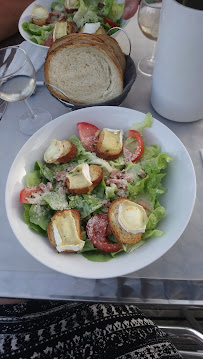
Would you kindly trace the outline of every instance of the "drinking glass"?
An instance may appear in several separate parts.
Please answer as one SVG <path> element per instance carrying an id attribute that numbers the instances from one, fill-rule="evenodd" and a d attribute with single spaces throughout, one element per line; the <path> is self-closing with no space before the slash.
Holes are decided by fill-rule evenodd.
<path id="1" fill-rule="evenodd" d="M 153 47 L 153 51 L 151 55 L 152 56 L 145 57 L 141 59 L 138 63 L 138 70 L 143 74 L 147 76 L 152 76 L 154 66 L 156 46 L 156 42 L 158 37 L 159 25 L 161 8 L 162 4 L 161 0 L 142 0 L 139 6 L 138 15 L 138 24 L 143 34 L 148 38 L 154 41 Z"/>
<path id="2" fill-rule="evenodd" d="M 19 121 L 19 126 L 21 131 L 27 135 L 31 135 L 44 125 L 49 122 L 52 118 L 51 114 L 43 108 L 32 109 L 29 104 L 27 100 L 33 93 L 35 89 L 36 85 L 36 76 L 34 67 L 32 63 L 24 50 L 17 46 L 11 46 L 4 48 L 0 49 L 0 98 L 4 100 L 9 102 L 13 102 L 24 101 L 28 111 L 22 115 Z"/>

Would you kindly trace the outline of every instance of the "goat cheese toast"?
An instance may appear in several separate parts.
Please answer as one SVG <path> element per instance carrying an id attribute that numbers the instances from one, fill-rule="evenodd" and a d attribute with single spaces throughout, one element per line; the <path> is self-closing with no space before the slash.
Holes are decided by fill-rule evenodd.
<path id="1" fill-rule="evenodd" d="M 144 128 L 152 126 L 152 117 L 149 112 L 141 123 L 134 123 L 125 135 L 122 129 L 100 128 L 86 122 L 77 123 L 78 137 L 74 135 L 67 139 L 61 141 L 53 139 L 45 152 L 43 161 L 36 161 L 33 171 L 26 175 L 27 187 L 20 191 L 20 202 L 25 205 L 24 217 L 25 221 L 30 228 L 47 236 L 51 245 L 59 252 L 74 252 L 82 255 L 89 260 L 96 261 L 107 261 L 123 253 L 133 251 L 145 243 L 148 238 L 160 236 L 164 233 L 157 228 L 158 223 L 165 214 L 165 209 L 159 202 L 159 196 L 166 192 L 161 181 L 166 174 L 167 165 L 173 158 L 161 152 L 159 145 L 145 146 L 143 135 Z"/>

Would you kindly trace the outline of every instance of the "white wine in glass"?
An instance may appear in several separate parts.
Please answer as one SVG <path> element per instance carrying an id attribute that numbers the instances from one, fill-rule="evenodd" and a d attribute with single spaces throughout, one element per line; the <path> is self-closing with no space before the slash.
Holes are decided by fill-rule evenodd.
<path id="1" fill-rule="evenodd" d="M 8 102 L 24 101 L 28 111 L 20 118 L 19 125 L 21 131 L 26 134 L 31 135 L 44 125 L 49 122 L 52 118 L 51 114 L 44 109 L 39 108 L 32 110 L 27 100 L 33 93 L 35 89 L 36 85 L 36 81 L 35 70 L 30 60 L 25 51 L 17 46 L 11 46 L 6 48 L 0 49 L 0 98 Z"/>
<path id="2" fill-rule="evenodd" d="M 153 51 L 151 56 L 146 57 L 140 60 L 138 64 L 138 70 L 143 74 L 147 76 L 152 76 L 154 65 L 155 57 L 156 43 L 158 36 L 161 7 L 162 5 L 161 0 L 142 0 L 139 7 L 138 14 L 138 22 L 140 29 L 145 36 L 150 39 L 154 41 Z"/>

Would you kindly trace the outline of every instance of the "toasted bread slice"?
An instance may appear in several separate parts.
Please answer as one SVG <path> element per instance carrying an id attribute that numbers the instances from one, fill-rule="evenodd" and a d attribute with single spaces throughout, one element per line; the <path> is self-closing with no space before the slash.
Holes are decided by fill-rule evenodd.
<path id="1" fill-rule="evenodd" d="M 119 96 L 123 90 L 123 74 L 121 68 L 119 68 L 110 56 L 110 52 L 105 51 L 98 43 L 89 42 L 88 44 L 76 43 L 65 43 L 58 47 L 47 56 L 44 67 L 45 81 L 55 86 L 65 93 L 67 97 L 61 94 L 62 93 L 48 86 L 49 90 L 56 96 L 64 100 L 68 98 L 72 101 L 76 103 L 92 104 L 101 103 Z"/>
<path id="2" fill-rule="evenodd" d="M 77 148 L 73 143 L 68 140 L 64 140 L 60 141 L 53 139 L 50 145 L 45 152 L 44 156 L 44 160 L 45 162 L 50 164 L 57 163 L 66 163 L 71 161 L 75 156 L 77 152 Z"/>
<path id="3" fill-rule="evenodd" d="M 60 211 L 56 212 L 52 218 L 47 228 L 48 238 L 52 246 L 60 252 L 76 252 L 82 249 L 85 243 L 81 238 L 80 219 L 80 215 L 78 210 L 74 209 L 67 209 Z M 60 241 L 61 238 L 61 243 Z"/>
<path id="4" fill-rule="evenodd" d="M 135 234 L 127 232 L 125 229 L 123 229 L 118 220 L 118 216 L 119 206 L 122 202 L 123 201 L 129 201 L 129 199 L 125 198 L 118 198 L 112 202 L 109 208 L 108 217 L 109 223 L 111 230 L 119 242 L 124 243 L 130 244 L 134 244 L 140 241 L 143 233 L 139 233 Z"/>
<path id="5" fill-rule="evenodd" d="M 113 50 L 116 56 L 117 57 L 122 69 L 123 73 L 125 72 L 126 64 L 125 56 L 118 43 L 113 37 L 106 34 L 94 34 L 98 37 L 96 38 L 99 38 L 108 46 Z"/>
<path id="6" fill-rule="evenodd" d="M 118 68 L 121 73 L 122 73 L 122 67 L 117 56 L 114 52 L 113 48 L 106 43 L 101 39 L 103 38 L 95 35 L 96 34 L 78 33 L 73 33 L 75 34 L 70 34 L 62 37 L 58 39 L 53 43 L 48 52 L 47 56 L 47 58 L 49 54 L 55 50 L 56 51 L 60 46 L 70 44 L 68 45 L 81 44 L 87 44 L 96 45 L 100 47 L 110 58 L 115 64 Z"/>
<path id="7" fill-rule="evenodd" d="M 121 130 L 116 130 L 104 129 L 99 133 L 98 140 L 96 147 L 96 152 L 97 156 L 106 160 L 114 160 L 114 159 L 118 158 L 122 151 L 123 147 L 123 141 L 121 137 L 122 137 L 123 131 Z"/>
<path id="8" fill-rule="evenodd" d="M 32 9 L 31 11 L 32 23 L 36 25 L 42 26 L 46 24 L 46 20 L 47 20 L 49 16 L 49 12 L 48 11 L 44 6 L 37 4 L 35 4 Z"/>
<path id="9" fill-rule="evenodd" d="M 102 168 L 96 165 L 90 165 L 89 168 L 89 173 L 91 181 L 92 182 L 88 184 L 86 180 L 85 182 L 85 178 L 81 178 L 81 180 L 76 183 L 77 182 L 73 180 L 71 184 L 70 180 L 71 179 L 67 177 L 66 184 L 70 192 L 70 193 L 79 194 L 90 193 L 93 189 L 96 186 L 100 183 L 103 177 L 103 173 Z"/>
<path id="10" fill-rule="evenodd" d="M 77 43 L 78 39 L 79 40 L 81 41 L 83 39 L 90 40 L 88 41 L 94 40 L 100 43 L 104 43 L 103 42 L 99 37 L 97 37 L 93 34 L 89 34 L 83 33 L 85 34 L 77 33 L 71 33 L 69 34 L 68 34 L 62 38 L 57 39 L 50 47 L 48 51 L 47 56 L 53 51 L 60 46 L 66 43 L 71 42 Z"/>
<path id="11" fill-rule="evenodd" d="M 92 183 L 92 185 L 89 189 L 88 193 L 91 193 L 94 188 L 100 183 L 103 177 L 103 172 L 101 168 L 102 167 L 100 167 L 96 165 L 90 165 L 90 175 Z"/>
<path id="12" fill-rule="evenodd" d="M 32 18 L 32 23 L 36 25 L 41 26 L 46 25 L 46 19 L 38 19 Z"/>

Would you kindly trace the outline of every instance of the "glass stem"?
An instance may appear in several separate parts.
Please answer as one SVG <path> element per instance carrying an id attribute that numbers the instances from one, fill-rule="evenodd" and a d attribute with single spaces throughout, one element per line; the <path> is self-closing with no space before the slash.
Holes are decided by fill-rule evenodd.
<path id="1" fill-rule="evenodd" d="M 31 120 L 36 120 L 36 116 L 33 111 L 26 98 L 23 102 L 24 102 L 27 108 L 30 115 Z"/>
<path id="2" fill-rule="evenodd" d="M 155 61 L 156 47 L 156 41 L 154 41 L 153 44 L 152 54 L 151 57 L 150 62 L 154 63 Z"/>

